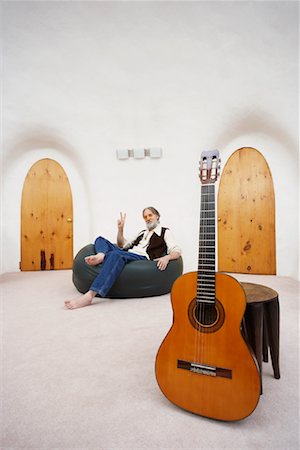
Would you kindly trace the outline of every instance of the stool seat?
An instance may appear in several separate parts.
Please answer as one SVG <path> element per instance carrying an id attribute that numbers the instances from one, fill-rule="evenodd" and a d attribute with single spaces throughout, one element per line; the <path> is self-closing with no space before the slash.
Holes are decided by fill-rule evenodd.
<path id="1" fill-rule="evenodd" d="M 252 303 L 265 302 L 272 301 L 276 298 L 278 298 L 278 293 L 274 290 L 273 289 L 266 286 L 254 283 L 244 282 L 239 283 L 241 284 L 244 290 L 246 295 L 247 303 Z"/>
<path id="2" fill-rule="evenodd" d="M 266 286 L 254 283 L 240 282 L 245 292 L 247 304 L 242 326 L 244 331 L 255 354 L 260 370 L 260 374 L 262 374 L 262 360 L 268 362 L 268 347 L 270 350 L 271 360 L 275 379 L 280 379 L 279 362 L 279 306 L 278 293 L 274 290 Z"/>

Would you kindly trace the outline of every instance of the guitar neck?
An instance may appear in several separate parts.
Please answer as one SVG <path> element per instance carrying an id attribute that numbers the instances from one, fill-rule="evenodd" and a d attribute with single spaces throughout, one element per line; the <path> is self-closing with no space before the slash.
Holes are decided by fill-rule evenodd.
<path id="1" fill-rule="evenodd" d="M 214 184 L 203 184 L 201 187 L 201 199 L 200 218 L 199 241 L 199 250 L 197 280 L 197 303 L 215 303 L 215 188 Z"/>

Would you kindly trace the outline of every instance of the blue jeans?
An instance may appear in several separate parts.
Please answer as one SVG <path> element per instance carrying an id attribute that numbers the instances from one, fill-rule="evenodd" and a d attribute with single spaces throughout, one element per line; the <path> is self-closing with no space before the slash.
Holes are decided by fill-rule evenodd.
<path id="1" fill-rule="evenodd" d="M 148 259 L 145 257 L 119 248 L 106 239 L 100 236 L 95 241 L 95 249 L 96 253 L 103 252 L 105 256 L 100 273 L 97 276 L 91 285 L 90 290 L 94 291 L 102 297 L 106 296 L 121 272 L 126 264 L 132 261 L 143 260 Z"/>

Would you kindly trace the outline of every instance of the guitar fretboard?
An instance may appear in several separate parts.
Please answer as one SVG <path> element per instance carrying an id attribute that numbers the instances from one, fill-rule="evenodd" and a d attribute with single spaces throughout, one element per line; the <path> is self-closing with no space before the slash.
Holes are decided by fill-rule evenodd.
<path id="1" fill-rule="evenodd" d="M 198 303 L 215 303 L 215 189 L 214 184 L 201 185 L 201 200 L 200 219 L 199 242 L 198 273 L 197 271 L 197 295 L 196 299 Z"/>

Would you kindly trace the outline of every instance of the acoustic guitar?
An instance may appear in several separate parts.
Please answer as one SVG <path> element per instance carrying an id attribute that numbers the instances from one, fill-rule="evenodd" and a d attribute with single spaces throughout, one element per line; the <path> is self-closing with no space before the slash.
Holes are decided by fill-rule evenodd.
<path id="1" fill-rule="evenodd" d="M 173 323 L 158 351 L 155 364 L 155 373 L 158 384 L 165 397 L 176 405 L 193 413 L 210 418 L 228 421 L 240 420 L 250 415 L 257 406 L 260 395 L 260 379 L 258 367 L 253 355 L 242 334 L 241 323 L 246 305 L 245 293 L 238 281 L 226 274 L 215 272 L 215 186 L 219 173 L 219 151 L 202 152 L 200 164 L 201 196 L 198 271 L 187 273 L 178 278 L 173 285 L 171 295 L 173 314 Z"/>

